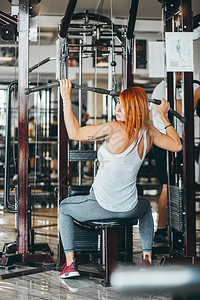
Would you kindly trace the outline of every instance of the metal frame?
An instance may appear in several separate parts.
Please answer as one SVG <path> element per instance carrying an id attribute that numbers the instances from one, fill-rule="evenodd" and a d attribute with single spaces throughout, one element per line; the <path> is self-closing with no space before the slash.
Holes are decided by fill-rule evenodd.
<path id="1" fill-rule="evenodd" d="M 28 96 L 23 92 L 28 85 L 29 72 L 36 68 L 35 66 L 29 69 L 28 70 L 29 50 L 29 0 L 20 0 L 19 4 L 19 76 L 18 80 L 11 83 L 8 88 L 8 99 L 7 114 L 6 145 L 5 172 L 5 190 L 4 199 L 5 207 L 9 212 L 18 213 L 18 224 L 17 228 L 18 232 L 17 239 L 17 254 L 10 256 L 3 255 L 1 258 L 1 264 L 6 265 L 18 262 L 18 261 L 27 262 L 37 262 L 35 261 L 53 262 L 49 254 L 29 254 L 30 247 L 33 246 L 29 238 L 33 241 L 33 237 L 30 232 L 31 221 L 30 216 L 31 212 L 30 205 L 30 190 L 28 186 Z M 9 183 L 8 185 L 9 177 L 9 146 L 8 146 L 10 135 L 10 116 L 8 116 L 10 112 L 11 94 L 13 87 L 18 84 L 18 205 L 17 210 L 13 210 L 8 207 L 8 205 L 13 206 L 9 201 Z M 49 59 L 41 62 L 36 67 L 47 62 Z"/>
<path id="2" fill-rule="evenodd" d="M 193 99 L 193 72 L 184 72 L 184 111 L 184 116 L 186 120 L 184 124 L 183 149 L 183 182 L 184 194 L 185 216 L 185 235 L 184 239 L 185 247 L 185 256 L 178 258 L 174 257 L 173 249 L 170 249 L 170 256 L 174 262 L 177 258 L 177 262 L 191 261 L 191 257 L 193 257 L 193 262 L 197 263 L 196 256 L 196 227 L 195 222 L 196 218 L 195 211 L 195 196 L 194 187 L 195 183 L 194 168 L 194 122 Z M 174 31 L 174 19 L 180 7 L 182 7 L 182 30 L 191 32 L 193 30 L 192 25 L 192 18 L 191 1 L 185 0 L 181 0 L 178 2 L 174 2 L 174 6 L 171 6 L 171 1 L 167 1 L 164 5 L 166 16 L 166 31 Z M 171 107 L 175 107 L 173 102 L 174 96 L 175 74 L 168 72 L 167 75 L 168 97 Z M 170 184 L 175 185 L 175 177 L 170 175 Z M 174 154 L 170 153 L 169 156 L 169 161 L 172 161 Z M 169 116 L 171 122 L 173 123 L 173 117 Z M 172 166 L 170 162 L 168 166 Z M 167 262 L 171 261 L 167 258 Z"/>
<path id="3" fill-rule="evenodd" d="M 11 24 L 15 26 L 16 28 L 17 26 L 17 21 L 16 17 L 13 17 L 9 15 L 2 11 L 0 11 L 0 25 Z"/>
<path id="4" fill-rule="evenodd" d="M 116 34 L 117 37 L 123 46 L 125 41 L 125 45 L 127 55 L 126 60 L 126 69 L 123 70 L 127 73 L 127 81 L 126 83 L 127 87 L 133 86 L 133 53 L 134 45 L 133 32 L 135 24 L 138 4 L 138 0 L 132 0 L 129 20 L 128 31 L 128 35 L 126 40 L 120 36 L 121 34 L 116 26 L 108 18 L 94 14 L 91 14 L 87 12 L 82 14 L 76 14 L 72 15 L 75 9 L 76 1 L 71 0 L 68 5 L 66 12 L 61 25 L 59 41 L 65 37 L 67 37 L 67 32 L 70 27 L 70 20 L 85 19 L 85 25 L 89 24 L 88 23 L 89 19 L 94 20 L 105 23 L 112 26 L 112 28 Z M 127 260 L 132 261 L 132 227 L 128 226 L 125 232 L 128 249 L 127 254 Z M 59 147 L 59 161 L 62 161 L 62 166 L 59 164 L 60 169 L 64 166 L 68 166 L 68 162 L 65 160 L 67 156 L 67 152 L 65 147 Z M 63 172 L 61 177 L 59 176 L 59 199 L 61 202 L 63 198 L 63 193 L 62 189 L 63 185 Z M 64 262 L 64 254 L 60 240 L 59 247 L 59 263 Z M 64 135 L 67 142 L 66 132 L 64 129 L 63 131 L 59 131 L 60 135 L 59 141 L 64 141 Z M 64 61 L 63 56 L 67 61 L 66 56 L 63 51 L 60 51 L 60 55 L 61 67 L 62 68 Z M 60 103 L 60 126 L 62 126 L 63 122 L 62 103 Z M 79 29 L 81 26 L 74 24 L 73 28 Z M 66 78 L 67 71 L 63 74 L 62 78 Z M 105 94 L 111 94 L 107 90 Z M 81 79 L 79 77 L 79 84 L 81 83 Z M 67 167 L 65 173 L 67 177 Z M 67 181 L 65 177 L 65 183 L 67 183 L 68 179 Z M 109 54 L 113 57 L 113 53 Z M 110 108 L 110 112 L 112 111 Z"/>
<path id="5" fill-rule="evenodd" d="M 18 244 L 18 253 L 23 255 L 23 260 L 29 260 L 28 251 L 28 183 L 28 112 L 27 108 L 28 98 L 28 93 L 23 93 L 28 85 L 28 32 L 29 10 L 29 0 L 20 0 L 19 5 L 19 86 L 18 90 L 19 96 L 19 153 L 18 164 L 19 168 L 18 172 L 19 176 L 19 193 Z M 184 149 L 184 185 L 186 192 L 185 200 L 186 206 L 186 256 L 196 256 L 195 252 L 196 238 L 195 234 L 194 185 L 194 168 L 193 145 L 193 111 L 190 104 L 193 102 L 192 91 L 192 73 L 188 72 L 184 74 L 184 98 L 188 100 L 184 102 L 185 110 L 185 116 L 187 120 L 185 124 Z M 67 134 L 64 123 L 64 119 L 62 111 L 62 102 L 60 98 L 59 109 L 59 185 L 58 189 L 59 193 L 59 199 L 63 199 L 67 193 L 66 189 L 68 178 L 68 165 Z M 60 77 L 67 78 L 67 65 L 68 55 L 66 55 L 66 42 L 65 37 L 70 24 L 70 19 L 76 19 L 81 16 L 94 20 L 99 15 L 91 14 L 78 14 L 73 17 L 73 14 L 77 1 L 71 0 L 67 8 L 66 13 L 61 26 L 59 41 L 59 48 L 61 60 Z M 133 32 L 138 4 L 138 0 L 132 0 L 130 14 L 127 37 L 127 63 L 126 67 L 127 79 L 127 87 L 133 86 L 133 55 L 134 39 Z M 192 27 L 191 22 L 192 18 L 191 13 L 191 1 L 182 0 L 181 3 L 188 11 L 189 15 L 183 15 L 183 23 L 186 28 L 184 31 L 191 31 Z M 129 257 L 132 261 L 132 231 L 130 227 L 127 234 L 130 252 Z M 168 73 L 168 79 L 169 91 L 173 92 L 173 75 Z M 113 24 L 116 36 L 123 42 L 120 38 L 118 27 Z M 108 25 L 112 25 L 105 17 L 100 20 Z M 60 250 L 59 262 L 62 260 L 62 255 Z M 169 99 L 173 99 L 172 93 Z"/>
<path id="6" fill-rule="evenodd" d="M 19 254 L 24 254 L 28 253 L 28 187 L 28 96 L 24 94 L 24 89 L 28 84 L 28 72 L 29 50 L 29 42 L 28 38 L 29 34 L 29 0 L 20 0 L 19 3 L 19 66 L 18 95 L 18 150 L 18 234 L 17 249 Z"/>
<path id="7" fill-rule="evenodd" d="M 68 179 L 69 165 L 67 159 L 68 153 L 68 149 L 67 145 L 68 141 L 68 137 L 64 121 L 63 106 L 62 99 L 60 95 L 59 88 L 58 91 L 58 95 L 59 103 L 58 107 L 59 113 L 58 136 L 58 142 L 59 146 L 58 151 L 58 200 L 60 204 L 61 199 L 63 199 L 67 197 L 67 190 L 66 186 L 68 185 Z M 67 75 L 68 55 L 66 55 L 66 41 L 64 38 L 60 37 L 59 38 L 57 45 L 58 49 L 57 48 L 57 53 L 59 53 L 59 58 L 61 59 L 60 64 L 60 69 L 59 78 L 67 78 L 68 74 Z M 58 262 L 64 261 L 64 257 L 65 257 L 62 245 L 60 236 L 59 235 L 58 254 Z"/>
<path id="8" fill-rule="evenodd" d="M 28 38 L 29 34 L 29 0 L 19 0 L 19 69 L 18 92 L 18 96 L 19 100 L 18 105 L 18 233 L 17 248 L 18 254 L 17 259 L 27 262 L 31 260 L 35 261 L 42 258 L 40 254 L 39 256 L 27 253 L 29 252 L 28 212 L 29 208 L 28 207 L 28 95 L 31 91 L 26 89 L 28 86 L 28 73 L 49 60 L 49 58 L 43 61 L 29 69 L 28 67 L 29 55 L 29 42 Z M 64 119 L 62 111 L 62 102 L 60 98 L 59 109 L 59 183 L 58 190 L 60 199 L 66 198 L 66 188 L 68 181 L 68 163 L 67 159 L 68 155 L 67 146 L 67 142 L 68 138 L 64 123 Z M 60 72 L 60 78 L 66 78 L 67 76 L 68 55 L 66 55 L 66 41 L 63 37 L 66 33 L 76 5 L 77 1 L 71 0 L 68 5 L 61 27 L 59 41 L 59 51 L 61 59 Z M 116 26 L 106 17 L 93 14 L 84 14 L 85 18 L 88 18 L 99 21 L 111 26 L 119 40 L 121 34 Z M 105 89 L 104 93 L 114 96 L 119 95 L 111 91 L 106 91 Z M 59 252 L 59 260 L 62 260 L 62 245 Z M 73 19 L 82 18 L 82 14 L 76 14 Z M 41 90 L 45 87 L 37 87 L 37 90 Z M 45 259 L 49 261 L 49 256 L 42 259 L 44 260 Z M 132 50 L 129 56 L 132 57 Z M 96 93 L 98 89 L 95 88 Z"/>
<path id="9" fill-rule="evenodd" d="M 61 38 L 64 38 L 66 35 L 68 28 L 69 25 L 75 9 L 77 2 L 77 0 L 70 0 L 67 7 L 65 14 L 65 16 L 63 18 L 59 34 Z"/>
<path id="10" fill-rule="evenodd" d="M 186 121 L 184 128 L 185 134 L 183 138 L 183 175 L 183 182 L 185 190 L 185 196 L 186 218 L 186 256 L 196 256 L 196 231 L 195 198 L 195 185 L 194 162 L 194 125 L 193 94 L 193 72 L 184 72 L 184 110 Z M 191 1 L 186 0 L 182 0 L 183 12 L 183 31 L 191 32 L 193 30 L 192 25 L 192 16 Z"/>
<path id="11" fill-rule="evenodd" d="M 10 145 L 11 125 L 11 94 L 15 87 L 18 83 L 17 79 L 16 81 L 14 81 L 10 84 L 9 85 L 7 89 L 7 99 L 6 118 L 6 130 L 5 149 L 5 160 L 4 179 L 4 206 L 8 212 L 15 213 L 17 212 L 14 204 L 10 203 Z"/>

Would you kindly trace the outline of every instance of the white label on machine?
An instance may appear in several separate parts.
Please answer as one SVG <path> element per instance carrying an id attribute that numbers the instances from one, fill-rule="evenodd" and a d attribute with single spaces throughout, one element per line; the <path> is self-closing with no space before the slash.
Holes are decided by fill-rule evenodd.
<path id="1" fill-rule="evenodd" d="M 164 42 L 149 42 L 149 77 L 165 77 L 165 68 L 164 51 Z"/>
<path id="2" fill-rule="evenodd" d="M 192 32 L 167 32 L 165 33 L 166 45 L 166 62 L 167 72 L 175 71 L 186 72 L 193 72 L 193 43 Z"/>

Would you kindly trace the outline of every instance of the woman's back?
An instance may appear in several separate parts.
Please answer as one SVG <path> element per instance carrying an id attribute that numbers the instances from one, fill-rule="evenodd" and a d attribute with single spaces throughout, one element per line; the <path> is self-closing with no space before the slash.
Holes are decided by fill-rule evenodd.
<path id="1" fill-rule="evenodd" d="M 114 125 L 115 128 L 116 126 L 116 130 L 113 130 L 113 134 L 111 139 L 107 140 L 107 147 L 108 151 L 114 154 L 119 154 L 125 151 L 133 142 L 135 138 L 134 134 L 131 138 L 129 137 L 128 136 L 124 125 L 122 122 L 118 122 L 116 121 Z M 149 128 L 148 126 L 146 131 L 147 139 L 147 147 L 145 155 L 150 151 L 151 147 L 153 142 L 149 132 Z M 138 153 L 140 158 L 142 159 L 144 146 L 144 140 L 143 135 L 138 144 Z"/>
<path id="2" fill-rule="evenodd" d="M 117 153 L 110 152 L 107 146 L 109 141 L 105 141 L 100 148 L 98 152 L 98 158 L 100 165 L 96 176 L 94 182 L 93 187 L 96 199 L 100 203 L 102 207 L 111 211 L 128 211 L 132 209 L 136 206 L 137 202 L 137 197 L 136 180 L 137 174 L 145 157 L 147 145 L 146 134 L 146 130 L 141 130 L 139 133 L 138 140 L 137 142 L 133 141 L 123 152 Z M 143 138 L 143 154 L 140 158 L 138 151 L 138 146 Z M 125 140 L 121 139 L 121 146 L 125 144 Z"/>

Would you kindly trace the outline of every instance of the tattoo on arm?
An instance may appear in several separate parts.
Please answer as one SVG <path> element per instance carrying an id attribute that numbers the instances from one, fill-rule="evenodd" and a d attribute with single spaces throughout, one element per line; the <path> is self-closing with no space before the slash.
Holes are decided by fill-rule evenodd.
<path id="1" fill-rule="evenodd" d="M 107 137 L 109 135 L 107 134 L 104 135 L 95 137 L 93 136 L 88 136 L 88 141 L 91 141 L 103 139 Z"/>

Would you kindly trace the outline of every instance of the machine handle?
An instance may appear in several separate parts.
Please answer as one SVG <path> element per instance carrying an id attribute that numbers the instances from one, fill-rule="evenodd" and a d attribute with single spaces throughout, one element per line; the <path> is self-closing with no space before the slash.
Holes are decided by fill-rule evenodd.
<path id="1" fill-rule="evenodd" d="M 187 122 L 186 121 L 186 118 L 182 116 L 176 111 L 174 109 L 170 108 L 169 110 L 172 115 L 173 115 L 177 118 L 183 123 Z M 148 99 L 148 101 L 157 105 L 160 105 L 161 104 L 161 100 L 157 99 Z"/>

